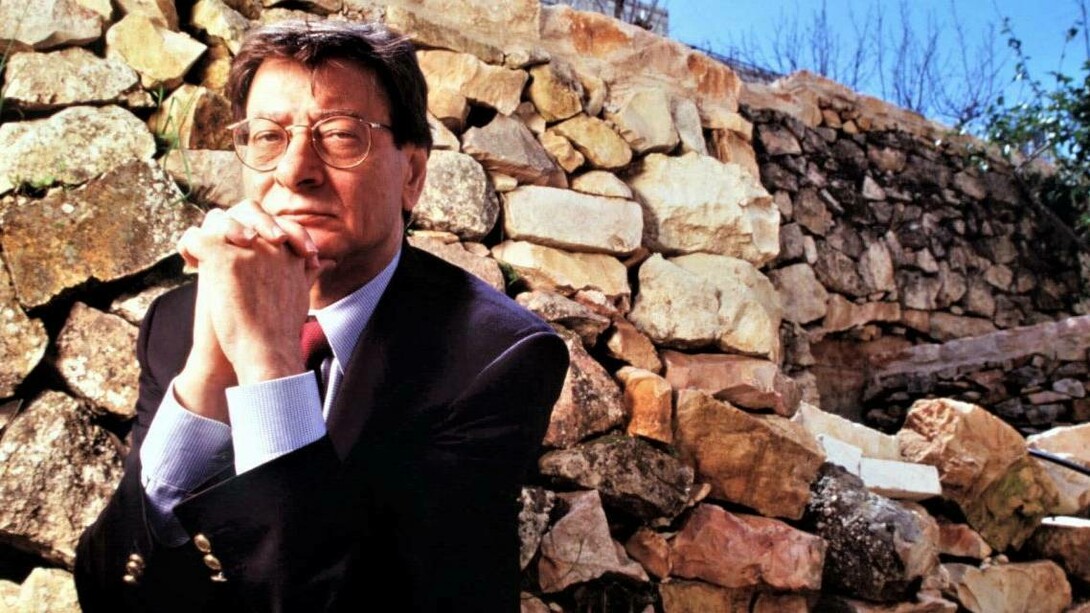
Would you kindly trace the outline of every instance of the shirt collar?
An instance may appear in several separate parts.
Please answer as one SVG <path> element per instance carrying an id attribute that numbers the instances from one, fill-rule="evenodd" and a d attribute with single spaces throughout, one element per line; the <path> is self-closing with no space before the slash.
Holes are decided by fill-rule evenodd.
<path id="1" fill-rule="evenodd" d="M 371 318 L 397 267 L 401 252 L 400 247 L 387 266 L 368 282 L 347 296 L 323 308 L 309 311 L 318 321 L 330 344 L 335 362 L 341 369 L 348 362 L 362 332 Z"/>

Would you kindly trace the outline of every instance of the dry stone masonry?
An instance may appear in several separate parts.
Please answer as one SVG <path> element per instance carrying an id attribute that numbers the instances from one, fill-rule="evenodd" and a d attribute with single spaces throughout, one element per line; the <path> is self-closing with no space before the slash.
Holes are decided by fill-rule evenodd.
<path id="1" fill-rule="evenodd" d="M 137 328 L 151 300 L 188 279 L 173 248 L 181 233 L 211 207 L 227 207 L 242 198 L 241 173 L 224 128 L 232 119 L 223 91 L 230 59 L 250 27 L 287 18 L 380 20 L 412 37 L 429 86 L 428 112 L 436 143 L 408 242 L 470 271 L 551 323 L 566 341 L 572 360 L 536 469 L 519 498 L 523 611 L 662 611 L 1055 612 L 1090 608 L 1090 477 L 1033 456 L 1042 452 L 1090 467 L 1090 329 L 1082 254 L 1028 199 L 1012 171 L 983 146 L 914 115 L 803 72 L 769 85 L 743 84 L 730 68 L 682 45 L 604 16 L 526 0 L 498 3 L 479 0 L 199 0 L 6 0 L 0 3 L 0 48 L 8 49 L 0 92 L 0 326 L 0 610 L 76 611 L 71 569 L 77 535 L 99 512 L 120 476 L 135 404 Z"/>

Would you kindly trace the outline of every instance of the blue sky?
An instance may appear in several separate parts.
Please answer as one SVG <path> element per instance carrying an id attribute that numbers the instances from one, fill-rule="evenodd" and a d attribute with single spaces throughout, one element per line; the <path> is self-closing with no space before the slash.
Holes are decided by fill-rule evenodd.
<path id="1" fill-rule="evenodd" d="M 1067 46 L 1067 60 L 1059 66 L 1065 31 L 1081 17 L 1078 5 L 1074 0 L 909 0 L 915 26 L 920 30 L 925 29 L 929 14 L 944 29 L 946 50 L 957 42 L 949 25 L 952 3 L 965 28 L 968 39 L 975 45 L 988 22 L 996 24 L 996 50 L 1007 56 L 1006 37 L 998 32 L 1003 17 L 1009 17 L 1015 33 L 1023 42 L 1023 49 L 1030 58 L 1030 72 L 1047 85 L 1047 71 L 1060 69 L 1068 74 L 1078 73 L 1081 64 L 1086 58 L 1081 36 Z M 710 45 L 713 50 L 724 49 L 748 36 L 757 41 L 769 39 L 782 24 L 784 15 L 798 14 L 806 19 L 820 4 L 820 0 L 659 0 L 659 4 L 670 11 L 670 37 L 689 43 Z M 848 37 L 852 35 L 851 15 L 854 11 L 861 18 L 876 0 L 827 0 L 827 8 L 831 23 Z M 878 5 L 896 16 L 900 0 L 877 0 Z M 1006 61 L 1003 82 L 1013 78 L 1014 60 Z"/>

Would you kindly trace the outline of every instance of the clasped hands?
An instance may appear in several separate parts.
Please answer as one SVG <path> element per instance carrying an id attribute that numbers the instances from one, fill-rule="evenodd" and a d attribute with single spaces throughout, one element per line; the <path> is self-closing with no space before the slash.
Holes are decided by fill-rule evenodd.
<path id="1" fill-rule="evenodd" d="M 299 373 L 304 370 L 299 350 L 300 333 L 309 305 L 309 291 L 318 274 L 318 249 L 303 227 L 291 220 L 274 218 L 252 201 L 246 200 L 227 210 L 215 209 L 208 212 L 200 226 L 187 229 L 178 243 L 178 251 L 188 266 L 198 271 L 192 348 L 182 371 L 174 381 L 175 396 L 183 407 L 197 414 L 228 423 L 225 389 L 233 385 L 254 383 Z"/>

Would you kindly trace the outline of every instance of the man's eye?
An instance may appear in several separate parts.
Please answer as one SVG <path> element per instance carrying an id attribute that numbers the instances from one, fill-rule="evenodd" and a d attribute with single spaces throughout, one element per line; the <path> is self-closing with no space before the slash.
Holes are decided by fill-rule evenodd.
<path id="1" fill-rule="evenodd" d="M 341 141 L 346 142 L 356 141 L 360 139 L 359 135 L 352 131 L 342 130 L 328 130 L 320 132 L 320 137 L 324 141 L 332 143 Z"/>
<path id="2" fill-rule="evenodd" d="M 251 144 L 264 145 L 271 145 L 281 142 L 284 138 L 282 133 L 274 130 L 262 130 L 252 134 L 250 140 Z"/>

